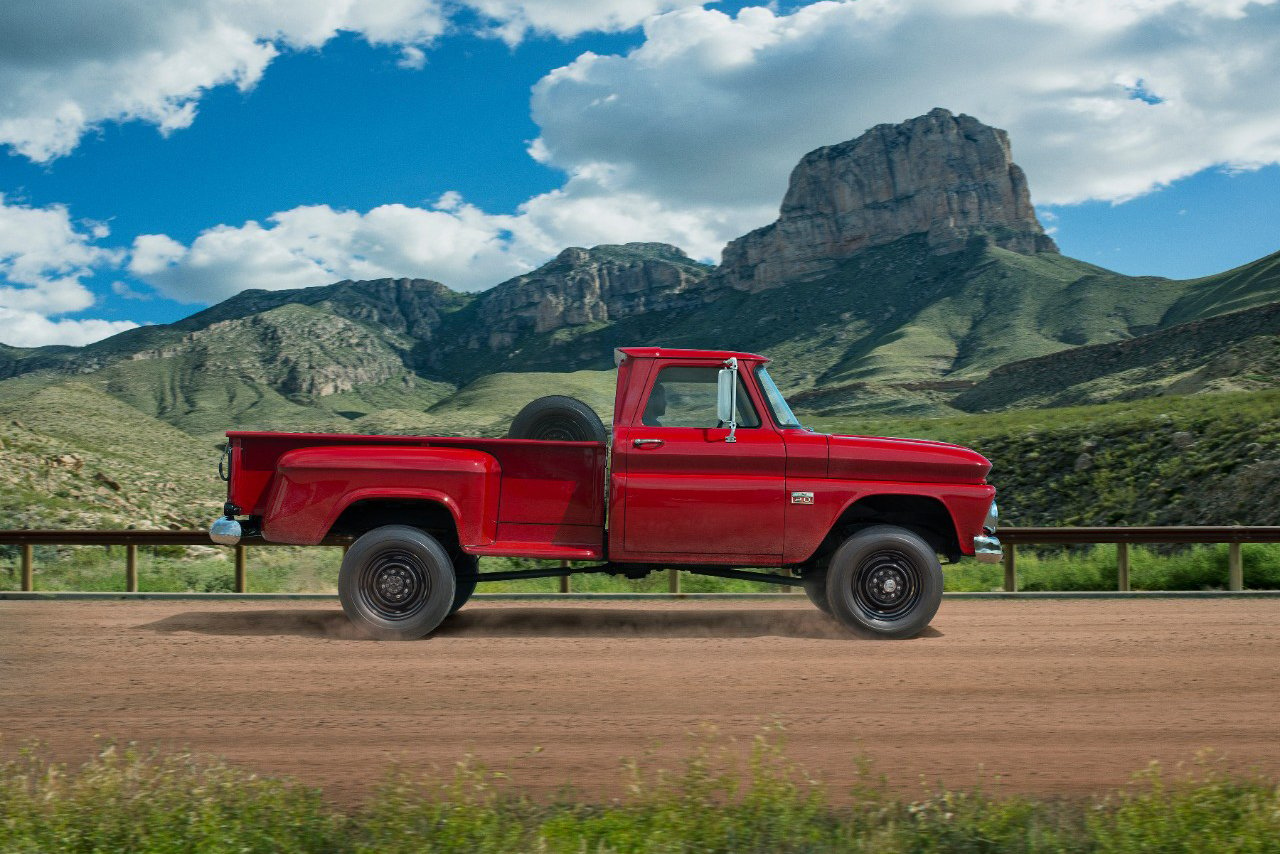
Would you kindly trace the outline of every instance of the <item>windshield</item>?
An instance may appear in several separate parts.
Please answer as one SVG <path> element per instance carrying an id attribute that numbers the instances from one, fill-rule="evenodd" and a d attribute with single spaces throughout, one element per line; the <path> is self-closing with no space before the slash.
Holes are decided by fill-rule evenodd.
<path id="1" fill-rule="evenodd" d="M 757 378 L 761 387 L 765 393 L 767 401 L 777 423 L 781 427 L 801 428 L 802 426 L 790 408 L 787 402 L 763 365 L 757 368 Z"/>

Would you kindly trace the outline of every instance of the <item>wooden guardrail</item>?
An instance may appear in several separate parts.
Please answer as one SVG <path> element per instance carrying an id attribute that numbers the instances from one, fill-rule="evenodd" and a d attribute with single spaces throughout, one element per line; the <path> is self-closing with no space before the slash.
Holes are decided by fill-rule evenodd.
<path id="1" fill-rule="evenodd" d="M 138 546 L 195 545 L 234 549 L 235 593 L 247 593 L 247 544 L 228 547 L 215 546 L 205 530 L 33 530 L 0 530 L 0 545 L 16 545 L 21 547 L 20 563 L 21 591 L 34 591 L 34 545 L 110 546 L 123 545 L 126 549 L 126 592 L 138 592 L 137 561 Z M 347 538 L 336 538 L 324 541 L 323 545 L 346 547 L 351 541 Z M 273 547 L 280 545 L 258 540 L 253 546 Z"/>
<path id="2" fill-rule="evenodd" d="M 997 533 L 1003 544 L 1004 587 L 1007 592 L 1017 592 L 1016 545 L 1095 544 L 1114 543 L 1117 547 L 1117 590 L 1130 591 L 1129 544 L 1228 544 L 1228 591 L 1243 590 L 1243 565 L 1240 545 L 1246 543 L 1280 542 L 1280 526 L 1132 526 L 1128 527 L 1026 527 L 1002 528 Z"/>
<path id="3" fill-rule="evenodd" d="M 1136 527 L 1002 527 L 997 533 L 1004 546 L 1004 589 L 1010 593 L 1018 590 L 1016 546 L 1020 545 L 1117 544 L 1118 591 L 1129 591 L 1129 545 L 1134 544 L 1228 544 L 1228 589 L 1235 592 L 1243 589 L 1242 543 L 1280 542 L 1280 526 L 1186 526 Z M 34 591 L 34 545 L 124 546 L 126 550 L 126 592 L 138 592 L 137 547 L 142 546 L 187 545 L 213 545 L 204 530 L 0 530 L 0 545 L 20 545 L 21 591 Z M 233 546 L 235 561 L 235 592 L 247 593 L 247 544 Z M 668 593 L 680 593 L 679 573 L 673 570 L 669 574 Z M 345 538 L 325 540 L 324 545 L 346 547 L 351 541 Z M 568 577 L 561 579 L 560 592 L 569 593 Z M 253 547 L 278 545 L 256 540 Z"/>

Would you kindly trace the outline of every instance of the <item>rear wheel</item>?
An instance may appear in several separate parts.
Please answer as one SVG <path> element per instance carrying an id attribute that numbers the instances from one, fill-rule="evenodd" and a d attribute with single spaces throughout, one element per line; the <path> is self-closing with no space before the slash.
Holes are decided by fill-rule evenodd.
<path id="1" fill-rule="evenodd" d="M 903 528 L 878 524 L 848 538 L 834 553 L 828 566 L 826 594 L 833 615 L 848 627 L 879 637 L 908 638 L 917 635 L 928 625 L 940 605 L 943 588 L 942 570 L 936 554 L 921 537 Z"/>
<path id="2" fill-rule="evenodd" d="M 515 417 L 508 432 L 508 438 L 568 441 L 586 441 L 607 442 L 608 433 L 602 421 L 589 405 L 572 397 L 556 395 L 539 398 L 526 405 Z"/>
<path id="3" fill-rule="evenodd" d="M 434 630 L 451 611 L 457 591 L 453 563 L 444 547 L 433 537 L 420 529 L 401 525 L 388 525 L 369 531 L 354 542 L 343 561 L 339 577 L 339 597 L 344 611 L 353 622 L 377 638 L 388 640 L 408 640 L 422 637 Z"/>

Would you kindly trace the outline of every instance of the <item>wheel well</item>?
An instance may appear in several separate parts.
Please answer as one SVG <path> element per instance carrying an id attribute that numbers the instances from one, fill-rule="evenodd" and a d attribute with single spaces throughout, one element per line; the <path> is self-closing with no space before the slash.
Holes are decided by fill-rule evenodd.
<path id="1" fill-rule="evenodd" d="M 377 527 L 395 524 L 417 527 L 430 533 L 451 551 L 457 548 L 459 541 L 455 520 L 447 508 L 441 503 L 425 499 L 366 499 L 355 502 L 344 510 L 328 531 L 330 536 L 359 536 Z"/>
<path id="2" fill-rule="evenodd" d="M 822 563 L 848 537 L 867 527 L 879 524 L 887 524 L 907 529 L 921 536 L 938 553 L 953 561 L 958 560 L 961 554 L 954 521 L 945 506 L 939 499 L 926 496 L 892 494 L 868 496 L 856 502 L 842 514 L 814 556 L 815 562 Z"/>

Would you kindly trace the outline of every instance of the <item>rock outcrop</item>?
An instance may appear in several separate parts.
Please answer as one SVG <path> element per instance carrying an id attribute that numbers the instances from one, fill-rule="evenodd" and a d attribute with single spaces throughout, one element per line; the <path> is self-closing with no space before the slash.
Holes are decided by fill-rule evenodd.
<path id="1" fill-rule="evenodd" d="M 623 245 L 602 245 L 590 249 L 568 248 L 542 267 L 498 285 L 480 298 L 472 345 L 496 349 L 509 348 L 525 334 L 550 332 L 564 327 L 609 322 L 647 312 L 664 310 L 701 301 L 701 286 L 709 272 L 709 268 L 692 260 L 679 248 L 661 243 L 630 243 Z"/>
<path id="2" fill-rule="evenodd" d="M 1027 254 L 1058 251 L 1036 218 L 1023 171 L 1012 162 L 1008 134 L 966 115 L 957 116 L 941 108 L 898 125 L 878 125 L 854 140 L 813 150 L 794 168 L 778 221 L 732 241 L 725 249 L 715 283 L 750 291 L 765 290 L 791 281 L 816 278 L 832 269 L 839 261 L 869 247 L 887 244 L 909 235 L 925 233 L 930 250 L 940 254 L 962 249 L 970 238 L 983 237 L 1000 247 Z"/>

